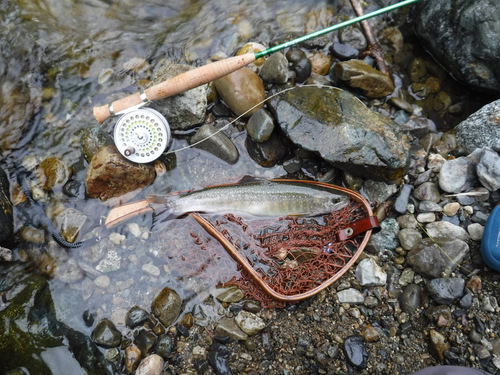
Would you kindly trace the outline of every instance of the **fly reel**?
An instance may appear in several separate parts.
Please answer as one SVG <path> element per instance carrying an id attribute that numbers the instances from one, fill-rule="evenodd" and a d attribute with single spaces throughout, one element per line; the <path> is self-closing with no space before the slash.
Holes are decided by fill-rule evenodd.
<path id="1" fill-rule="evenodd" d="M 150 108 L 141 108 L 123 114 L 119 119 L 114 129 L 114 141 L 117 148 L 123 156 L 133 162 L 140 163 L 147 163 L 156 160 L 166 149 L 169 145 L 171 140 L 171 135 L 169 125 L 166 119 L 157 111 Z"/>

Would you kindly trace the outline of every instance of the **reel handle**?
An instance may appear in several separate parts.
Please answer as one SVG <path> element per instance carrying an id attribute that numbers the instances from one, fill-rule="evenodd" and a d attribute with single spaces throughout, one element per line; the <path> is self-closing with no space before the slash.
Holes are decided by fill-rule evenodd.
<path id="1" fill-rule="evenodd" d="M 110 117 L 122 111 L 132 107 L 140 105 L 146 102 L 166 98 L 213 81 L 228 74 L 238 70 L 255 61 L 256 57 L 254 53 L 247 53 L 242 55 L 231 57 L 202 66 L 188 71 L 160 83 L 145 90 L 143 94 L 137 93 L 115 101 L 110 104 L 101 106 L 97 106 L 93 108 L 93 115 L 100 124 Z"/>

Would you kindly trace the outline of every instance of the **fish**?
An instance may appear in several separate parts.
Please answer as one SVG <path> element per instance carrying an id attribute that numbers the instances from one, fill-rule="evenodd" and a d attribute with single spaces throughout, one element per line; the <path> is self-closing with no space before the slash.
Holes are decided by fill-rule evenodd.
<path id="1" fill-rule="evenodd" d="M 348 205 L 350 198 L 347 194 L 318 185 L 294 180 L 259 180 L 250 182 L 214 186 L 177 195 L 153 195 L 141 201 L 127 204 L 111 209 L 104 224 L 108 228 L 132 216 L 150 211 L 158 211 L 154 207 L 159 205 L 165 217 L 178 217 L 191 212 L 197 212 L 211 214 L 220 214 L 227 213 L 258 216 L 315 216 L 339 210 Z"/>

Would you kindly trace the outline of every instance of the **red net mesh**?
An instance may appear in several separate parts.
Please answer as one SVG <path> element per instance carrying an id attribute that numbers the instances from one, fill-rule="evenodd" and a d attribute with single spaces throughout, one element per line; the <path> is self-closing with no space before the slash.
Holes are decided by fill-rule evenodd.
<path id="1" fill-rule="evenodd" d="M 342 242 L 336 242 L 336 233 L 350 224 L 367 216 L 363 208 L 358 202 L 351 200 L 350 204 L 341 210 L 317 217 L 305 218 L 288 217 L 284 218 L 243 218 L 231 214 L 203 216 L 247 262 L 257 273 L 261 280 L 277 293 L 286 296 L 293 296 L 310 291 L 334 277 L 345 268 L 358 250 L 363 239 L 363 234 Z M 188 229 L 190 234 L 187 239 L 184 231 L 177 240 L 182 251 L 170 253 L 167 260 L 179 275 L 201 278 L 226 285 L 235 285 L 245 292 L 247 296 L 261 302 L 264 307 L 283 307 L 285 303 L 274 298 L 262 288 L 245 268 L 231 258 L 218 241 L 190 219 Z M 162 234 L 173 232 L 162 228 Z M 186 246 L 186 239 L 190 242 L 192 246 Z M 175 245 L 175 240 L 170 239 L 170 243 Z"/>

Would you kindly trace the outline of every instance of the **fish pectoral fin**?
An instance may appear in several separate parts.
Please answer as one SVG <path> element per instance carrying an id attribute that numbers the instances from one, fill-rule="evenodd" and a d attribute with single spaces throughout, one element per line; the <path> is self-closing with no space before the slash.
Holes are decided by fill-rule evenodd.
<path id="1" fill-rule="evenodd" d="M 111 227 L 127 220 L 135 216 L 146 213 L 152 212 L 153 208 L 151 207 L 149 199 L 144 199 L 142 200 L 118 206 L 111 209 L 106 219 L 104 224 L 107 229 Z"/>

